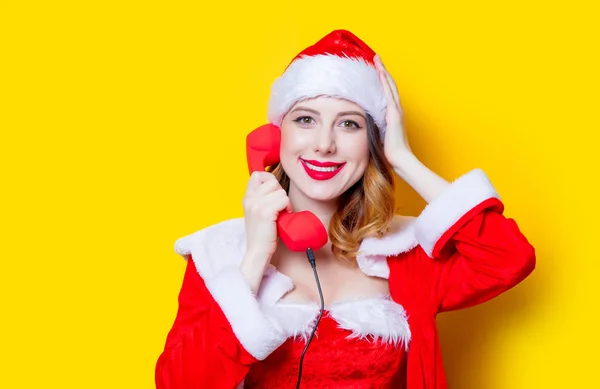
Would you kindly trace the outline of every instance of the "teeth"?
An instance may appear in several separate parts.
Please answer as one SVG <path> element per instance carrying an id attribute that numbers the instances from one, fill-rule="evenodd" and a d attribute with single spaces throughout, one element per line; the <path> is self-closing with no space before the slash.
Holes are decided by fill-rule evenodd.
<path id="1" fill-rule="evenodd" d="M 305 162 L 306 166 L 307 166 L 312 170 L 323 172 L 332 172 L 338 169 L 340 167 L 319 167 L 311 164 L 307 162 Z"/>

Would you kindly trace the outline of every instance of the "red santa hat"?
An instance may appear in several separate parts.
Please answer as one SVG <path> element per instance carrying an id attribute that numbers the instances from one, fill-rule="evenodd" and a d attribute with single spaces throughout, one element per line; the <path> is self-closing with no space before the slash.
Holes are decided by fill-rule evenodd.
<path id="1" fill-rule="evenodd" d="M 288 66 L 285 71 L 272 85 L 270 98 L 268 106 L 268 121 L 279 127 L 284 116 L 295 103 L 301 100 L 322 96 L 330 96 L 346 99 L 355 103 L 363 108 L 366 112 L 372 116 L 379 129 L 383 139 L 386 127 L 385 116 L 387 103 L 384 90 L 380 83 L 377 70 L 374 63 L 375 52 L 365 43 L 352 33 L 346 30 L 334 30 L 313 45 L 305 49 L 296 56 Z M 393 84 L 392 89 L 398 102 L 398 92 Z"/>

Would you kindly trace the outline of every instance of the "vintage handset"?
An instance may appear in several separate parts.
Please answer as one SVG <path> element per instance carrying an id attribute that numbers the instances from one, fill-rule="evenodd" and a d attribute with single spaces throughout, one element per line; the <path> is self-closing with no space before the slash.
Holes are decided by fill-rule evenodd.
<path id="1" fill-rule="evenodd" d="M 289 250 L 298 252 L 305 251 L 315 276 L 321 303 L 320 313 L 301 356 L 296 389 L 300 387 L 303 359 L 324 311 L 324 301 L 321 288 L 316 269 L 314 250 L 318 250 L 324 246 L 328 240 L 327 230 L 316 216 L 309 211 L 290 212 L 283 210 L 279 215 L 277 221 L 277 232 L 279 237 Z M 281 129 L 273 124 L 267 124 L 259 127 L 247 135 L 246 142 L 247 159 L 249 172 L 262 171 L 278 162 L 280 158 Z"/>
<path id="2" fill-rule="evenodd" d="M 277 222 L 278 236 L 287 247 L 292 251 L 306 251 L 307 249 L 318 250 L 324 246 L 328 241 L 328 237 L 326 229 L 317 217 L 309 211 L 293 212 L 282 211 L 279 216 Z M 266 168 L 273 165 L 279 161 L 281 136 L 279 127 L 272 124 L 266 124 L 256 129 L 247 136 L 247 160 L 250 173 L 257 171 L 265 171 Z"/>

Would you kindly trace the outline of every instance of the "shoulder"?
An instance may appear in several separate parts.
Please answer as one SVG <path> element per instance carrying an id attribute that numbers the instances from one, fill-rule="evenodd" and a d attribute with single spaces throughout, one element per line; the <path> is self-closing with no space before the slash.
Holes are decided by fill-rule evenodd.
<path id="1" fill-rule="evenodd" d="M 185 258 L 191 257 L 202 278 L 214 277 L 229 266 L 237 266 L 243 258 L 246 244 L 246 232 L 243 218 L 235 218 L 226 220 L 206 227 L 176 240 L 175 245 L 175 251 Z M 357 257 L 358 266 L 366 275 L 389 279 L 389 268 L 387 262 L 387 257 L 409 252 L 419 245 L 415 235 L 415 224 L 416 218 L 412 216 L 395 215 L 385 235 L 381 237 L 367 237 L 361 243 Z"/>
<path id="2" fill-rule="evenodd" d="M 246 239 L 245 227 L 243 218 L 235 218 L 222 221 L 218 223 L 205 227 L 190 234 L 177 239 L 174 246 L 175 252 L 185 258 L 191 257 L 198 271 L 203 278 L 210 278 L 217 275 L 222 270 L 230 266 L 237 266 L 243 257 L 245 251 Z"/>
<path id="3" fill-rule="evenodd" d="M 393 255 L 408 251 L 416 246 L 418 243 L 415 236 L 415 225 L 416 217 L 411 216 L 395 215 L 389 226 L 386 234 L 381 237 L 368 237 L 364 239 L 361 245 L 361 249 L 364 253 L 372 255 Z"/>
<path id="4" fill-rule="evenodd" d="M 368 237 L 364 239 L 360 246 L 357 261 L 358 265 L 366 275 L 384 278 L 389 278 L 389 269 L 387 261 L 388 257 L 394 256 L 411 251 L 419 245 L 415 233 L 415 225 L 417 218 L 412 216 L 395 215 L 385 235 L 381 237 Z"/>

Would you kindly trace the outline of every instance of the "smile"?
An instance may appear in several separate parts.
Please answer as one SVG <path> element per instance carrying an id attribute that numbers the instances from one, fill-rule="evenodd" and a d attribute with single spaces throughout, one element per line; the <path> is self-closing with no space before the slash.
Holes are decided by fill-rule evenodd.
<path id="1" fill-rule="evenodd" d="M 345 165 L 345 163 L 326 162 L 312 161 L 308 161 L 301 159 L 302 164 L 304 168 L 307 173 L 312 179 L 319 180 L 328 180 L 334 177 Z"/>

